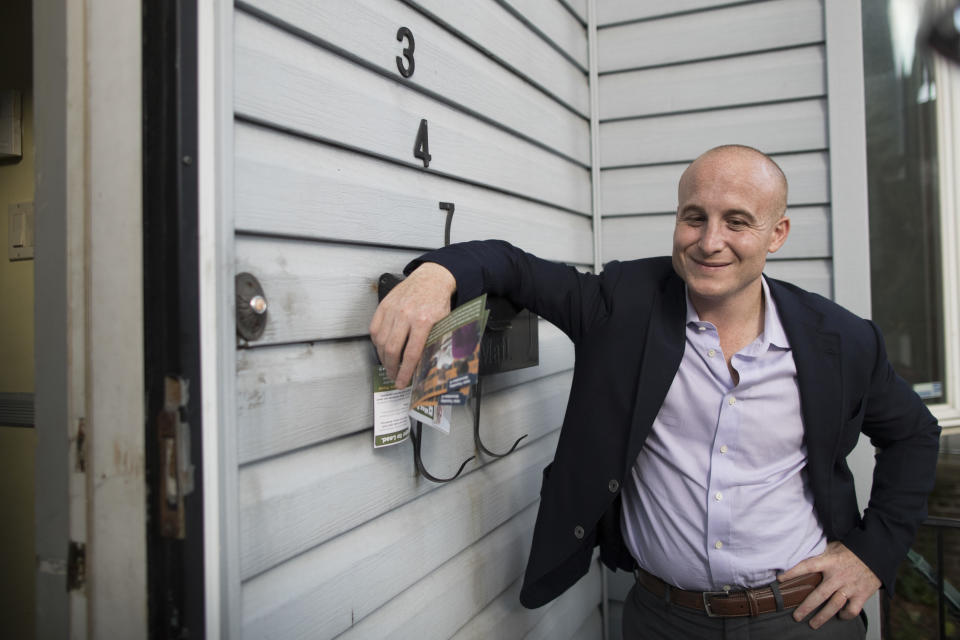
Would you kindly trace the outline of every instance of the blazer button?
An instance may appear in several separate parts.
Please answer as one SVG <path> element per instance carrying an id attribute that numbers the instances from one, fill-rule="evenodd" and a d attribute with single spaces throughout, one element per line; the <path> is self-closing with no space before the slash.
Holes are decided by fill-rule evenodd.
<path id="1" fill-rule="evenodd" d="M 578 525 L 574 528 L 574 536 L 578 539 L 583 539 L 585 532 L 582 526 Z"/>
<path id="2" fill-rule="evenodd" d="M 611 493 L 616 493 L 620 487 L 619 482 L 615 479 L 611 479 L 608 484 L 608 488 Z"/>

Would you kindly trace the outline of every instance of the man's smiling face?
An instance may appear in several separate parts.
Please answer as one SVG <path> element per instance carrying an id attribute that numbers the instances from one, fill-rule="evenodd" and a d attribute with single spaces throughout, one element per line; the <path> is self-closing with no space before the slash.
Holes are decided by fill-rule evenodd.
<path id="1" fill-rule="evenodd" d="M 688 167 L 681 178 L 678 190 L 678 209 L 673 241 L 673 267 L 686 283 L 692 300 L 696 306 L 720 306 L 749 300 L 751 295 L 759 295 L 760 279 L 768 252 L 774 252 L 782 246 L 789 232 L 789 221 L 784 215 L 786 196 L 786 182 L 776 166 L 756 151 L 732 146 L 707 152 Z"/>

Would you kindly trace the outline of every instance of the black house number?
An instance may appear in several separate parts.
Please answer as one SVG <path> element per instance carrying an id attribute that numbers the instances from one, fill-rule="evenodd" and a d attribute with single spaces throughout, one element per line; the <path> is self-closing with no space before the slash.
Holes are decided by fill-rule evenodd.
<path id="1" fill-rule="evenodd" d="M 399 56 L 396 57 L 396 62 L 399 72 L 404 78 L 408 78 L 413 75 L 415 68 L 414 51 L 415 47 L 415 43 L 413 35 L 410 29 L 406 27 L 401 27 L 398 31 L 396 37 L 397 41 L 402 42 L 406 39 L 409 45 L 402 50 L 403 57 Z"/>

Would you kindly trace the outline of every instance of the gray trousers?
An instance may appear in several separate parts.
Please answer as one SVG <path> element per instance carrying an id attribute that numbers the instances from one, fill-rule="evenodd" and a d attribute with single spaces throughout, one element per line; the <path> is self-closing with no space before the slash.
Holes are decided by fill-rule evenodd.
<path id="1" fill-rule="evenodd" d="M 806 621 L 797 623 L 792 617 L 793 610 L 763 614 L 756 617 L 714 618 L 687 608 L 670 604 L 656 597 L 641 585 L 635 583 L 624 602 L 623 619 L 623 640 L 661 639 L 666 640 L 796 640 L 804 639 L 827 640 L 863 640 L 867 632 L 861 616 L 851 620 L 842 620 L 835 617 L 815 631 Z"/>

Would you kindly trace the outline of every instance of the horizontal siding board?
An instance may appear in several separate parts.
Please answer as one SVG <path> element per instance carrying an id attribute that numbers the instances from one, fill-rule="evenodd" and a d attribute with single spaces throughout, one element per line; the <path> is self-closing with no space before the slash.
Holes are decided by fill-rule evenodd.
<path id="1" fill-rule="evenodd" d="M 613 259 L 622 260 L 670 254 L 675 223 L 675 214 L 666 214 L 607 218 L 603 220 L 603 246 L 605 262 Z M 824 258 L 830 256 L 830 229 L 829 210 L 825 207 L 789 208 L 787 212 L 791 222 L 791 228 L 787 241 L 779 251 L 768 256 L 768 261 L 802 258 Z"/>
<path id="2" fill-rule="evenodd" d="M 728 109 L 708 112 L 645 118 L 636 120 L 608 122 L 600 125 L 601 167 L 667 163 L 692 160 L 708 149 L 722 144 L 737 143 L 755 147 L 767 153 L 820 150 L 827 147 L 826 101 L 821 98 L 787 103 Z"/>
<path id="3" fill-rule="evenodd" d="M 552 460 L 558 435 L 555 431 L 480 470 L 387 513 L 255 577 L 243 586 L 244 637 L 334 637 L 376 610 L 459 553 L 538 500 L 542 468 Z M 512 607 L 522 609 L 515 600 Z"/>
<path id="4" fill-rule="evenodd" d="M 241 576 L 246 579 L 437 488 L 435 484 L 414 475 L 411 448 L 406 444 L 373 451 L 371 432 L 364 432 L 242 467 L 239 478 Z M 562 373 L 486 396 L 481 413 L 481 428 L 486 446 L 495 451 L 507 449 L 517 437 L 526 433 L 531 441 L 558 428 L 565 408 L 572 374 Z M 471 420 L 462 409 L 454 413 L 451 434 L 446 436 L 434 431 L 426 432 L 421 455 L 428 470 L 439 476 L 449 476 L 474 449 Z M 467 465 L 464 473 L 472 472 L 481 466 L 475 459 Z"/>
<path id="5" fill-rule="evenodd" d="M 796 260 L 768 261 L 765 273 L 772 278 L 783 280 L 824 297 L 833 299 L 831 261 L 827 259 L 821 260 Z"/>
<path id="6" fill-rule="evenodd" d="M 237 272 L 251 272 L 260 282 L 268 302 L 268 314 L 265 330 L 257 345 L 355 337 L 365 335 L 377 304 L 376 286 L 379 276 L 385 272 L 399 273 L 405 264 L 417 256 L 419 252 L 352 246 L 341 246 L 295 240 L 241 236 L 235 242 Z"/>
<path id="7" fill-rule="evenodd" d="M 579 20 L 581 23 L 586 24 L 588 20 L 588 0 L 556 0 L 570 10 Z"/>
<path id="8" fill-rule="evenodd" d="M 667 4 L 660 0 L 602 0 L 597 3 L 598 24 L 602 26 L 614 23 L 653 18 L 664 15 L 717 7 L 730 4 L 737 4 L 743 0 L 673 0 Z"/>
<path id="9" fill-rule="evenodd" d="M 768 49 L 824 42 L 824 36 L 822 0 L 772 0 L 768 2 L 753 3 L 606 28 L 598 32 L 598 71 L 605 72 L 762 51 Z"/>
<path id="10" fill-rule="evenodd" d="M 446 212 L 439 209 L 439 202 L 453 202 L 456 208 L 451 227 L 452 242 L 493 237 L 505 239 L 547 258 L 575 263 L 593 263 L 591 218 L 398 165 L 263 128 L 239 123 L 235 128 L 235 218 L 238 231 L 431 249 L 443 245 Z"/>
<path id="11" fill-rule="evenodd" d="M 429 12 L 469 39 L 478 44 L 499 60 L 529 79 L 583 116 L 589 117 L 589 93 L 587 75 L 545 42 L 541 40 L 517 19 L 493 0 L 479 0 L 468 2 L 450 2 L 446 0 L 403 0 Z"/>
<path id="12" fill-rule="evenodd" d="M 378 638 L 421 640 L 445 640 L 512 583 L 521 574 L 529 552 L 531 535 L 536 513 L 536 505 L 532 505 L 420 581 L 405 590 L 375 612 L 352 627 L 339 637 L 344 640 Z"/>
<path id="13" fill-rule="evenodd" d="M 516 75 L 507 72 L 490 58 L 405 4 L 378 0 L 327 0 L 323 2 L 248 0 L 247 4 L 321 40 L 351 53 L 378 69 L 401 79 L 395 59 L 409 45 L 408 41 L 398 42 L 396 35 L 400 25 L 409 28 L 414 37 L 414 73 L 409 79 L 400 81 L 429 90 L 453 102 L 534 139 L 584 163 L 589 163 L 589 123 L 550 98 Z M 557 20 L 557 13 L 565 13 L 568 23 L 576 20 L 558 5 L 558 11 L 537 13 L 536 18 Z M 552 31 L 573 31 L 557 24 Z M 585 37 L 580 26 L 584 52 L 586 48 Z"/>
<path id="14" fill-rule="evenodd" d="M 588 68 L 588 52 L 586 30 L 582 23 L 556 0 L 502 0 L 511 7 L 553 43 L 555 47 L 560 49 L 575 60 L 584 73 Z"/>
<path id="15" fill-rule="evenodd" d="M 688 165 L 686 162 L 665 165 L 605 170 L 601 172 L 601 198 L 604 216 L 675 212 L 677 205 L 677 188 L 680 177 Z M 828 155 L 825 151 L 778 156 L 773 157 L 788 178 L 788 206 L 823 204 L 829 202 L 829 176 Z"/>
<path id="16" fill-rule="evenodd" d="M 826 90 L 824 50 L 822 44 L 808 47 L 763 53 L 683 65 L 656 68 L 601 76 L 598 83 L 600 119 L 622 118 L 805 98 L 824 95 Z"/>
<path id="17" fill-rule="evenodd" d="M 235 108 L 239 116 L 355 148 L 413 166 L 423 166 L 412 154 L 421 118 L 429 122 L 430 169 L 584 213 L 589 211 L 589 172 L 585 168 L 409 88 L 402 83 L 371 72 L 327 50 L 315 46 L 256 19 L 238 13 L 235 22 Z"/>
<path id="18" fill-rule="evenodd" d="M 605 637 L 604 630 L 604 621 L 599 606 L 595 606 L 570 640 L 601 640 Z"/>
<path id="19" fill-rule="evenodd" d="M 356 340 L 284 345 L 240 350 L 237 355 L 237 391 L 238 457 L 242 464 L 371 428 L 373 423 L 372 390 L 372 370 L 375 360 L 372 344 L 365 337 Z M 560 330 L 545 321 L 539 321 L 539 348 L 540 364 L 535 367 L 483 378 L 484 395 L 570 369 L 573 365 L 573 344 Z"/>
<path id="20" fill-rule="evenodd" d="M 449 640 L 474 640 L 492 638 L 521 638 L 538 623 L 552 608 L 551 604 L 534 609 L 527 609 L 519 604 L 519 596 L 523 578 L 516 581 L 459 629 Z"/>
<path id="21" fill-rule="evenodd" d="M 595 559 L 591 564 L 589 571 L 567 591 L 554 601 L 548 612 L 530 632 L 524 636 L 525 640 L 552 640 L 560 638 L 570 638 L 591 615 L 599 609 L 602 596 L 601 569 L 599 564 Z M 603 637 L 599 632 L 596 637 Z M 598 625 L 597 632 L 602 631 Z"/>

